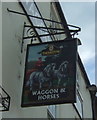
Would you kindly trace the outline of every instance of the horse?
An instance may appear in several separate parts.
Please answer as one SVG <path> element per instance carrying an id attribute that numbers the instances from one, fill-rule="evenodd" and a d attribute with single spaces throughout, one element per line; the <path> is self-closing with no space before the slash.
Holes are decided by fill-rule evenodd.
<path id="1" fill-rule="evenodd" d="M 65 61 L 62 63 L 61 64 L 57 70 L 55 70 L 53 76 L 54 74 L 54 78 L 57 78 L 58 82 L 57 84 L 59 88 L 60 84 L 61 85 L 65 87 L 68 81 L 68 63 L 70 62 L 67 61 Z"/>
<path id="2" fill-rule="evenodd" d="M 38 88 L 41 89 L 42 89 L 44 84 L 47 83 L 48 83 L 48 87 L 49 89 L 52 85 L 52 80 L 51 82 L 53 74 L 54 73 L 56 64 L 54 63 L 50 63 L 52 64 L 48 64 L 43 70 L 44 71 L 36 71 L 31 73 L 28 81 L 26 85 L 30 87 L 30 91 L 31 91 L 36 88 L 34 88 L 35 83 L 39 84 L 38 85 Z"/>

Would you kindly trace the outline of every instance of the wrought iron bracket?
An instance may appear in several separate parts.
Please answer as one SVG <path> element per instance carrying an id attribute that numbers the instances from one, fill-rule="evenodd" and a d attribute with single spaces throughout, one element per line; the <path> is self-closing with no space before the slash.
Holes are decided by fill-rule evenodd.
<path id="1" fill-rule="evenodd" d="M 69 29 L 72 36 L 74 39 L 74 35 L 78 35 L 78 32 L 82 31 L 81 30 L 81 28 L 73 25 L 69 25 L 68 23 L 68 27 L 72 27 L 76 29 L 75 30 L 73 29 Z"/>
<path id="2" fill-rule="evenodd" d="M 65 28 L 56 28 L 50 27 L 36 26 L 31 26 L 25 24 L 27 23 L 24 23 L 23 35 L 21 47 L 21 52 L 23 52 L 23 48 L 24 40 L 31 39 L 31 44 L 33 41 L 33 39 L 41 37 L 50 36 L 62 34 L 63 34 L 67 33 L 65 32 Z M 37 16 L 29 15 L 27 13 L 27 15 L 24 13 L 19 12 L 11 10 L 7 8 L 7 11 L 13 13 L 20 15 L 27 16 L 35 18 L 40 19 L 44 21 L 51 22 L 62 25 L 64 23 L 56 21 L 48 19 L 42 17 L 42 18 Z M 74 35 L 81 31 L 81 28 L 76 26 L 67 24 L 68 27 L 72 27 L 76 29 L 69 29 L 70 32 L 73 38 L 74 38 Z M 36 34 L 33 29 L 33 27 L 36 29 L 39 29 L 45 32 L 48 32 L 48 34 L 42 34 L 36 35 Z M 26 32 L 26 36 L 24 35 L 25 33 L 25 29 L 28 28 L 28 30 Z M 47 31 L 50 30 L 49 32 Z M 27 34 L 30 33 L 29 35 Z"/>
<path id="3" fill-rule="evenodd" d="M 81 28 L 73 25 L 67 24 L 68 27 L 72 27 L 77 29 L 73 30 L 70 30 L 70 33 L 73 33 L 70 35 L 74 36 L 75 34 L 79 34 L 77 33 L 81 31 Z M 42 17 L 42 18 L 37 16 L 29 15 L 27 16 L 31 17 L 44 20 L 45 21 L 51 22 L 59 24 L 63 25 L 62 24 L 64 23 L 56 21 L 48 19 Z M 24 13 L 19 12 L 11 10 L 8 8 L 7 7 L 7 11 L 13 13 L 20 15 L 22 15 L 26 16 L 26 14 Z M 59 30 L 60 30 L 60 28 L 56 29 Z M 66 28 L 62 29 L 65 30 L 65 29 Z M 46 27 L 46 29 L 47 29 L 47 28 Z M 48 29 L 49 29 L 49 28 L 48 27 Z M 50 27 L 50 29 L 51 29 L 51 28 Z M 53 28 L 52 27 L 52 29 L 53 29 Z M 54 29 L 55 29 L 55 28 L 54 27 Z"/>
<path id="4" fill-rule="evenodd" d="M 9 111 L 10 103 L 10 99 L 11 99 L 7 92 L 0 86 L 0 112 L 3 111 Z"/>
<path id="5" fill-rule="evenodd" d="M 24 23 L 23 34 L 21 46 L 21 52 L 23 52 L 23 48 L 24 40 L 29 40 L 29 38 L 32 44 L 33 40 L 34 40 L 39 37 L 43 37 L 53 35 L 65 34 L 66 32 L 63 30 L 65 29 L 59 28 L 45 27 L 38 26 L 34 26 L 35 30 L 36 28 L 41 30 L 42 31 L 48 32 L 47 31 L 47 29 L 52 30 L 50 33 L 46 34 L 41 34 L 37 36 L 33 29 L 33 27 L 29 25 L 26 25 L 26 23 Z M 57 33 L 57 31 L 58 31 L 58 32 Z M 59 31 L 60 31 L 60 32 L 59 33 Z"/>
<path id="6" fill-rule="evenodd" d="M 7 11 L 13 13 L 20 15 L 27 16 L 28 15 L 30 17 L 31 17 L 44 20 L 44 21 L 53 22 L 58 24 L 62 24 L 64 23 L 60 22 L 48 19 L 41 17 L 43 18 L 36 16 L 30 15 L 27 14 L 15 11 L 8 8 L 7 7 Z"/>
<path id="7" fill-rule="evenodd" d="M 35 32 L 34 31 L 33 27 L 31 26 L 26 25 L 26 23 L 24 21 L 23 32 L 21 46 L 21 54 L 23 52 L 23 48 L 24 40 L 30 40 L 31 45 L 33 41 L 37 39 L 35 38 L 39 39 L 38 38 Z"/>
<path id="8" fill-rule="evenodd" d="M 37 36 L 42 37 L 53 35 L 63 34 L 67 32 L 64 31 L 64 29 L 57 28 L 45 27 L 38 26 L 34 26 L 36 28 L 41 29 L 41 30 L 46 32 L 46 31 L 42 29 L 48 29 L 52 30 L 53 28 L 53 33 L 52 31 L 50 34 L 41 34 Z M 31 31 L 32 36 L 23 37 L 23 39 L 33 38 L 37 37 L 33 31 Z M 27 30 L 27 35 L 29 31 L 34 29 L 33 28 L 32 26 L 26 26 L 26 25 L 23 27 L 28 28 L 26 27 L 30 28 Z M 58 32 L 54 31 L 55 30 L 61 31 L 60 30 L 62 31 L 63 29 L 63 32 Z"/>

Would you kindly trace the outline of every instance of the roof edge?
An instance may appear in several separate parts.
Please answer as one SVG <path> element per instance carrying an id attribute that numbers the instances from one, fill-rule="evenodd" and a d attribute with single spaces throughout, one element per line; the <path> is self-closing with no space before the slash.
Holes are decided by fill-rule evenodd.
<path id="1" fill-rule="evenodd" d="M 60 4 L 58 0 L 54 0 L 55 2 L 54 1 L 55 5 L 55 6 L 61 21 L 62 21 L 63 25 L 64 29 L 65 28 L 67 35 L 68 38 L 71 38 L 70 29 L 69 31 L 68 24 L 67 23 L 64 15 Z"/>
<path id="2" fill-rule="evenodd" d="M 84 67 L 80 57 L 78 53 L 78 62 L 81 69 L 83 73 L 84 79 L 85 77 L 85 81 L 88 87 L 89 85 L 90 87 L 90 82 L 88 77 L 86 73 L 86 71 Z"/>

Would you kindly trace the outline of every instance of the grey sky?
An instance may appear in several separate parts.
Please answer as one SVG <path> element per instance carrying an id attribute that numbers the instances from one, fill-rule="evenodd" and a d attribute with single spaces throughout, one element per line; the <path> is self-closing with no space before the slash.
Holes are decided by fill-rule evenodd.
<path id="1" fill-rule="evenodd" d="M 95 83 L 95 2 L 62 2 L 61 5 L 64 12 L 65 17 L 68 24 L 70 24 L 81 27 L 81 32 L 75 37 L 77 37 L 81 40 L 82 44 L 83 45 L 79 46 L 79 49 L 78 50 L 81 58 L 86 70 L 88 76 L 90 81 L 92 82 L 90 83 Z"/>

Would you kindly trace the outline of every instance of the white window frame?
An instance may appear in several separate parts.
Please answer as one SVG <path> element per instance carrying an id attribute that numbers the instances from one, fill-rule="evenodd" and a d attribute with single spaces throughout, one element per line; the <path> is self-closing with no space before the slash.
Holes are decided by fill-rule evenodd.
<path id="1" fill-rule="evenodd" d="M 56 118 L 56 105 L 49 105 L 47 108 L 48 112 L 50 113 L 52 118 Z"/>
<path id="2" fill-rule="evenodd" d="M 78 112 L 82 119 L 83 117 L 84 119 L 83 112 L 83 99 L 81 94 L 77 89 L 76 94 L 76 103 L 74 103 L 75 106 Z"/>

